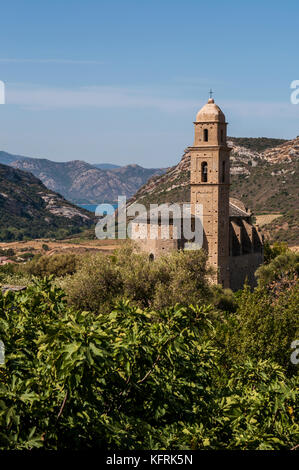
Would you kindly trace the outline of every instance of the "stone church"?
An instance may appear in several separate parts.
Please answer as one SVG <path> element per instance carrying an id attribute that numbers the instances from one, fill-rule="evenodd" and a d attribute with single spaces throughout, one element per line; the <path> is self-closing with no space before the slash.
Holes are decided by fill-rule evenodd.
<path id="1" fill-rule="evenodd" d="M 194 144 L 186 150 L 190 159 L 191 211 L 195 204 L 201 204 L 203 209 L 201 218 L 203 230 L 203 239 L 202 248 L 207 252 L 210 265 L 215 268 L 215 275 L 214 282 L 236 290 L 242 287 L 246 278 L 251 286 L 255 285 L 255 279 L 254 274 L 259 265 L 263 263 L 263 241 L 261 233 L 253 224 L 251 214 L 239 200 L 229 198 L 230 186 L 230 149 L 227 144 L 227 125 L 224 114 L 211 97 L 197 114 L 194 124 L 195 128 Z M 143 251 L 147 251 L 152 258 L 176 249 L 185 249 L 186 240 L 175 237 L 174 218 L 168 223 L 174 226 L 168 238 L 164 239 L 162 235 L 161 224 L 157 231 L 156 240 L 144 236 L 144 232 L 149 233 L 149 214 L 142 214 L 134 220 L 133 226 L 134 238 Z"/>

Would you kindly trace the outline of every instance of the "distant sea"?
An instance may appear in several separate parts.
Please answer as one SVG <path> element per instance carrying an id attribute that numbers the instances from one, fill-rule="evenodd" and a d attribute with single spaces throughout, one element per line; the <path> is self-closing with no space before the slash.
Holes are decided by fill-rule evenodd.
<path id="1" fill-rule="evenodd" d="M 91 212 L 95 213 L 95 211 L 99 204 L 102 204 L 100 203 L 98 204 L 78 204 L 78 206 L 87 210 Z M 111 204 L 114 208 L 115 209 L 117 208 L 117 204 L 115 203 L 109 203 L 107 204 Z"/>

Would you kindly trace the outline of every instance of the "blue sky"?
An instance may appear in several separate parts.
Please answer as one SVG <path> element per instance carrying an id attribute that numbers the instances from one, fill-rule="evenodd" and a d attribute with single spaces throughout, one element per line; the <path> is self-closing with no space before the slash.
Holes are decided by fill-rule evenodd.
<path id="1" fill-rule="evenodd" d="M 184 150 L 193 140 L 193 121 L 197 111 L 207 100 L 210 87 L 215 91 L 215 99 L 225 113 L 229 124 L 229 134 L 235 136 L 262 136 L 292 138 L 299 134 L 299 105 L 290 104 L 290 83 L 299 78 L 298 60 L 299 48 L 299 1 L 243 1 L 159 0 L 135 1 L 69 0 L 19 1 L 1 2 L 0 55 L 0 79 L 6 84 L 6 105 L 0 105 L 0 149 L 13 153 L 47 158 L 59 161 L 82 159 L 90 162 L 137 163 L 146 167 L 168 166 L 178 162 Z"/>

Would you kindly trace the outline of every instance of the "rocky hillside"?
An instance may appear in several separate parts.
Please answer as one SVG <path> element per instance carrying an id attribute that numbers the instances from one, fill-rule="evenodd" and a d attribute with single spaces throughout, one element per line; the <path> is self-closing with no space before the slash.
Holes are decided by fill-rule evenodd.
<path id="1" fill-rule="evenodd" d="M 256 214 L 273 213 L 279 215 L 270 224 L 266 224 L 263 228 L 267 237 L 272 240 L 284 240 L 292 244 L 299 244 L 298 215 L 298 176 L 299 154 L 299 136 L 295 139 L 290 141 L 263 138 L 259 139 L 247 139 L 230 138 L 229 143 L 232 148 L 231 157 L 231 196 L 239 199 Z M 150 179 L 147 184 L 140 188 L 131 200 L 147 205 L 152 202 L 158 203 L 169 202 L 188 202 L 190 198 L 190 187 L 189 183 L 190 171 L 190 163 L 189 158 L 185 152 L 179 164 L 171 168 L 165 174 Z M 278 142 L 278 146 L 272 147 Z"/>
<path id="2" fill-rule="evenodd" d="M 22 160 L 28 158 L 23 156 L 11 154 L 3 151 L 0 151 L 0 163 L 2 164 L 9 165 L 13 162 L 17 160 Z"/>
<path id="3" fill-rule="evenodd" d="M 263 137 L 256 138 L 238 137 L 229 137 L 229 140 L 235 144 L 233 145 L 249 150 L 260 153 L 268 149 L 276 147 L 286 142 L 286 139 L 269 138 Z"/>
<path id="4" fill-rule="evenodd" d="M 67 201 L 60 195 L 46 188 L 42 182 L 31 174 L 5 165 L 0 164 L 0 241 L 21 240 L 25 238 L 54 237 L 60 237 L 79 232 L 84 228 L 90 227 L 95 221 L 91 213 L 75 206 Z"/>
<path id="5" fill-rule="evenodd" d="M 113 166 L 109 168 L 109 164 L 104 164 L 105 168 L 101 168 L 101 164 L 94 166 L 80 160 L 76 160 L 67 162 L 56 162 L 46 159 L 23 157 L 19 157 L 2 152 L 0 152 L 0 163 L 8 164 L 15 168 L 30 172 L 40 179 L 44 183 L 46 187 L 61 194 L 67 199 L 75 203 L 87 203 L 96 204 L 102 202 L 111 202 L 117 200 L 118 195 L 123 195 L 130 197 L 153 175 L 162 173 L 166 170 L 160 169 L 147 169 L 137 165 L 128 165 L 123 167 Z"/>
<path id="6" fill-rule="evenodd" d="M 120 168 L 120 165 L 118 165 L 107 163 L 101 163 L 97 164 L 93 164 L 92 166 L 94 166 L 94 167 L 106 170 L 112 170 L 110 169 Z"/>

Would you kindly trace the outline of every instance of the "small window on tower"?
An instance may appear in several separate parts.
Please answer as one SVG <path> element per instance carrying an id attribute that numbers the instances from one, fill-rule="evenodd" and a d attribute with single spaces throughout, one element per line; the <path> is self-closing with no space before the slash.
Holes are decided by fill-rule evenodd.
<path id="1" fill-rule="evenodd" d="M 203 182 L 207 182 L 208 180 L 208 167 L 207 162 L 203 162 L 201 166 L 201 181 Z"/>
<path id="2" fill-rule="evenodd" d="M 224 133 L 223 135 L 223 130 L 221 130 L 221 142 L 225 141 L 224 140 L 223 137 Z"/>
<path id="3" fill-rule="evenodd" d="M 208 142 L 208 129 L 204 129 L 204 141 L 207 142 Z"/>

